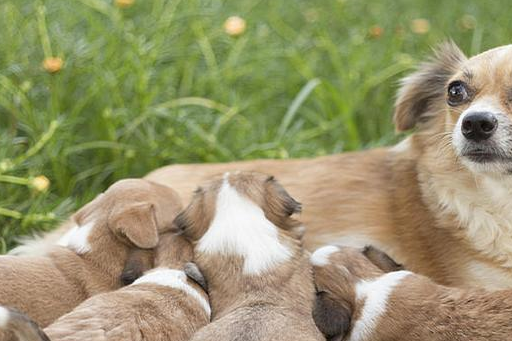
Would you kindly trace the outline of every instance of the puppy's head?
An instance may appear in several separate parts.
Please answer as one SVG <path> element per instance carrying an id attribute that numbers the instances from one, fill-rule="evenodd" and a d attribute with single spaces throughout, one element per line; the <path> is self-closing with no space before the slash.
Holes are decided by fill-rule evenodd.
<path id="1" fill-rule="evenodd" d="M 326 246 L 315 251 L 311 256 L 317 293 L 313 314 L 314 319 L 320 331 L 326 336 L 327 340 L 341 341 L 351 328 L 352 317 L 356 308 L 356 298 L 355 287 L 358 282 L 376 278 L 387 272 L 402 270 L 402 266 L 398 264 L 385 253 L 371 246 L 360 249 L 348 247 Z"/>
<path id="2" fill-rule="evenodd" d="M 511 173 L 512 166 L 512 45 L 496 48 L 468 59 L 464 55 L 454 43 L 444 43 L 436 50 L 435 55 L 429 62 L 422 64 L 416 72 L 404 79 L 396 101 L 395 120 L 397 130 L 402 131 L 417 127 L 420 131 L 432 129 L 440 146 L 452 146 L 455 162 L 459 162 L 471 171 L 477 173 Z M 429 140 L 430 145 L 436 141 Z"/>
<path id="3" fill-rule="evenodd" d="M 72 219 L 77 225 L 58 243 L 73 249 L 78 253 L 101 252 L 109 252 L 116 253 L 118 248 L 109 248 L 108 243 L 112 242 L 127 249 L 127 260 L 122 276 L 122 281 L 126 284 L 137 278 L 146 270 L 152 267 L 154 256 L 152 250 L 159 243 L 159 235 L 173 229 L 173 220 L 181 209 L 181 200 L 175 191 L 168 187 L 140 179 L 128 179 L 117 182 L 73 215 Z M 122 254 L 114 254 L 113 257 L 122 257 Z"/>
<path id="4" fill-rule="evenodd" d="M 246 224 L 256 219 L 266 219 L 280 229 L 288 232 L 296 238 L 300 238 L 302 231 L 300 223 L 292 218 L 292 214 L 300 212 L 302 206 L 287 193 L 283 187 L 271 176 L 254 172 L 237 172 L 233 173 L 227 173 L 221 178 L 216 179 L 207 184 L 196 191 L 189 206 L 176 217 L 175 224 L 185 235 L 193 240 L 199 240 L 213 224 L 229 224 L 231 228 L 238 228 L 243 229 Z"/>
<path id="5" fill-rule="evenodd" d="M 193 261 L 194 256 L 193 247 L 190 241 L 180 234 L 169 232 L 160 236 L 160 239 L 158 245 L 155 250 L 155 267 L 163 267 L 180 269 L 183 268 L 186 263 Z"/>

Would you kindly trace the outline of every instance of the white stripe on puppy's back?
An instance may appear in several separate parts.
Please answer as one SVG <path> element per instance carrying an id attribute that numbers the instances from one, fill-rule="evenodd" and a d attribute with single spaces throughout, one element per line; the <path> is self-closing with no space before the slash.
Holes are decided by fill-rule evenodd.
<path id="1" fill-rule="evenodd" d="M 406 271 L 397 271 L 385 274 L 372 281 L 361 281 L 356 286 L 356 297 L 357 301 L 364 301 L 364 305 L 360 317 L 355 323 L 353 328 L 350 334 L 349 341 L 360 341 L 368 339 L 374 332 L 380 318 L 385 312 L 387 307 L 388 299 L 395 286 L 399 284 L 401 280 L 412 272 Z"/>
<path id="2" fill-rule="evenodd" d="M 208 315 L 209 317 L 211 314 L 211 309 L 209 304 L 205 298 L 194 288 L 187 283 L 187 276 L 184 271 L 165 268 L 157 268 L 148 272 L 132 283 L 131 286 L 139 284 L 149 283 L 154 284 L 171 287 L 183 291 L 190 296 L 197 300 Z"/>
<path id="3" fill-rule="evenodd" d="M 5 308 L 0 306 L 0 328 L 4 329 L 7 328 L 7 324 L 9 323 L 9 311 Z"/>
<path id="4" fill-rule="evenodd" d="M 217 196 L 215 215 L 208 230 L 199 241 L 196 248 L 198 252 L 210 254 L 220 254 L 240 256 L 244 259 L 244 266 L 243 273 L 248 274 L 260 274 L 277 266 L 291 257 L 291 251 L 278 240 L 278 228 L 270 221 L 266 217 L 262 208 L 248 198 L 240 194 L 229 183 L 229 174 L 225 174 L 223 184 Z"/>

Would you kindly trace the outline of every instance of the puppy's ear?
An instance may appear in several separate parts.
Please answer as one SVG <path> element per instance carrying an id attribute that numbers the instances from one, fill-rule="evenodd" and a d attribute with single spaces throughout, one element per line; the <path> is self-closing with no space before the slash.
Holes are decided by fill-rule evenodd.
<path id="1" fill-rule="evenodd" d="M 455 43 L 450 41 L 440 44 L 434 51 L 434 56 L 428 61 L 421 64 L 415 72 L 401 80 L 401 86 L 399 90 L 395 104 L 394 120 L 395 126 L 397 131 L 405 131 L 414 128 L 417 124 L 426 122 L 434 116 L 444 106 L 445 100 L 446 84 L 450 77 L 456 72 L 458 67 L 467 59 Z"/>
<path id="2" fill-rule="evenodd" d="M 267 180 L 274 192 L 274 195 L 271 195 L 270 198 L 272 202 L 269 203 L 271 207 L 277 210 L 282 214 L 286 216 L 290 216 L 295 213 L 300 213 L 302 209 L 302 205 L 291 196 L 281 185 L 273 176 L 269 176 Z"/>
<path id="3" fill-rule="evenodd" d="M 108 219 L 108 224 L 114 233 L 125 236 L 136 246 L 143 249 L 149 249 L 157 246 L 159 238 L 157 224 L 155 217 L 153 205 L 148 203 L 134 203 L 129 205 L 123 205 L 118 207 L 114 207 Z"/>
<path id="4" fill-rule="evenodd" d="M 188 218 L 188 215 L 187 210 L 183 210 L 176 216 L 173 222 L 173 228 L 172 232 L 180 233 L 181 232 L 185 232 L 188 228 L 191 223 Z"/>
<path id="5" fill-rule="evenodd" d="M 327 340 L 332 341 L 341 341 L 347 334 L 350 328 L 352 310 L 347 302 L 343 301 L 338 301 L 333 298 L 326 292 L 318 292 L 315 301 L 313 311 L 313 318 L 319 330 L 323 333 Z"/>
<path id="6" fill-rule="evenodd" d="M 388 272 L 398 271 L 404 269 L 403 265 L 398 263 L 394 260 L 388 255 L 384 252 L 370 245 L 368 245 L 363 249 L 363 253 L 369 260 L 383 271 L 387 273 Z"/>
<path id="7" fill-rule="evenodd" d="M 124 286 L 132 283 L 144 274 L 144 272 L 152 268 L 154 264 L 153 259 L 154 261 L 153 255 L 151 251 L 147 250 L 134 249 L 130 251 L 122 273 L 120 278 Z"/>
<path id="8" fill-rule="evenodd" d="M 184 269 L 185 274 L 191 279 L 199 285 L 200 285 L 202 289 L 206 292 L 208 292 L 208 286 L 206 281 L 203 275 L 195 263 L 189 262 L 185 264 Z"/>

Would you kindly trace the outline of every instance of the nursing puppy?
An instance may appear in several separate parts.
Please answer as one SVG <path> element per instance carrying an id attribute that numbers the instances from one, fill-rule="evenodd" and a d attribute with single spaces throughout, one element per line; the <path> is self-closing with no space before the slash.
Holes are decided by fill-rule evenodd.
<path id="1" fill-rule="evenodd" d="M 162 237 L 156 252 L 156 268 L 147 272 L 132 284 L 116 291 L 99 294 L 87 300 L 46 328 L 42 330 L 23 316 L 8 310 L 4 325 L 16 334 L 20 341 L 81 341 L 86 340 L 125 341 L 129 340 L 164 341 L 188 341 L 195 332 L 210 321 L 210 308 L 202 275 L 193 263 L 189 263 L 193 258 L 192 245 L 181 236 L 173 234 L 167 234 Z"/>
<path id="2" fill-rule="evenodd" d="M 324 340 L 314 323 L 311 314 L 314 296 L 313 280 L 307 254 L 303 249 L 301 241 L 302 226 L 290 216 L 300 211 L 300 205 L 271 177 L 258 173 L 237 173 L 225 174 L 223 179 L 215 180 L 197 190 L 188 208 L 176 218 L 176 224 L 195 245 L 195 261 L 203 273 L 208 284 L 213 322 L 195 334 L 192 340 L 221 340 L 225 341 L 236 340 Z"/>
<path id="3" fill-rule="evenodd" d="M 0 256 L 0 305 L 8 306 L 24 312 L 43 328 L 72 309 L 87 298 L 102 292 L 111 291 L 131 282 L 140 276 L 142 272 L 153 267 L 153 249 L 158 243 L 160 234 L 169 230 L 175 217 L 181 208 L 181 202 L 176 193 L 170 188 L 143 180 L 122 180 L 113 185 L 104 193 L 85 206 L 72 217 L 75 226 L 64 235 L 48 254 L 40 257 L 18 256 Z"/>
<path id="4" fill-rule="evenodd" d="M 402 341 L 498 341 L 509 340 L 512 334 L 512 289 L 491 292 L 480 289 L 464 289 L 447 287 L 435 283 L 426 277 L 404 270 L 384 253 L 372 247 L 361 249 L 346 247 L 327 246 L 317 250 L 311 257 L 317 290 L 317 299 L 313 315 L 318 326 L 329 341 L 384 341 L 389 340 Z"/>

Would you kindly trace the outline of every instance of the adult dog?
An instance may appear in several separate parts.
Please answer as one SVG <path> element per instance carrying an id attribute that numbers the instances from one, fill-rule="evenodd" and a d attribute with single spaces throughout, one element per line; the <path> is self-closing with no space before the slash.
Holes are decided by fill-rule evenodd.
<path id="1" fill-rule="evenodd" d="M 458 286 L 479 286 L 491 288 L 512 287 L 512 202 L 509 198 L 512 190 L 512 46 L 498 47 L 469 59 L 452 43 L 444 43 L 437 48 L 433 57 L 402 81 L 396 102 L 394 120 L 398 131 L 416 130 L 413 134 L 394 147 L 308 159 L 262 160 L 216 164 L 172 165 L 153 171 L 145 178 L 163 184 L 172 184 L 185 202 L 189 200 L 195 187 L 213 175 L 236 170 L 254 170 L 277 176 L 291 195 L 302 202 L 304 209 L 301 219 L 307 227 L 305 242 L 309 249 L 325 244 L 341 243 L 359 246 L 370 243 L 376 245 L 413 271 L 426 275 L 443 284 Z"/>

